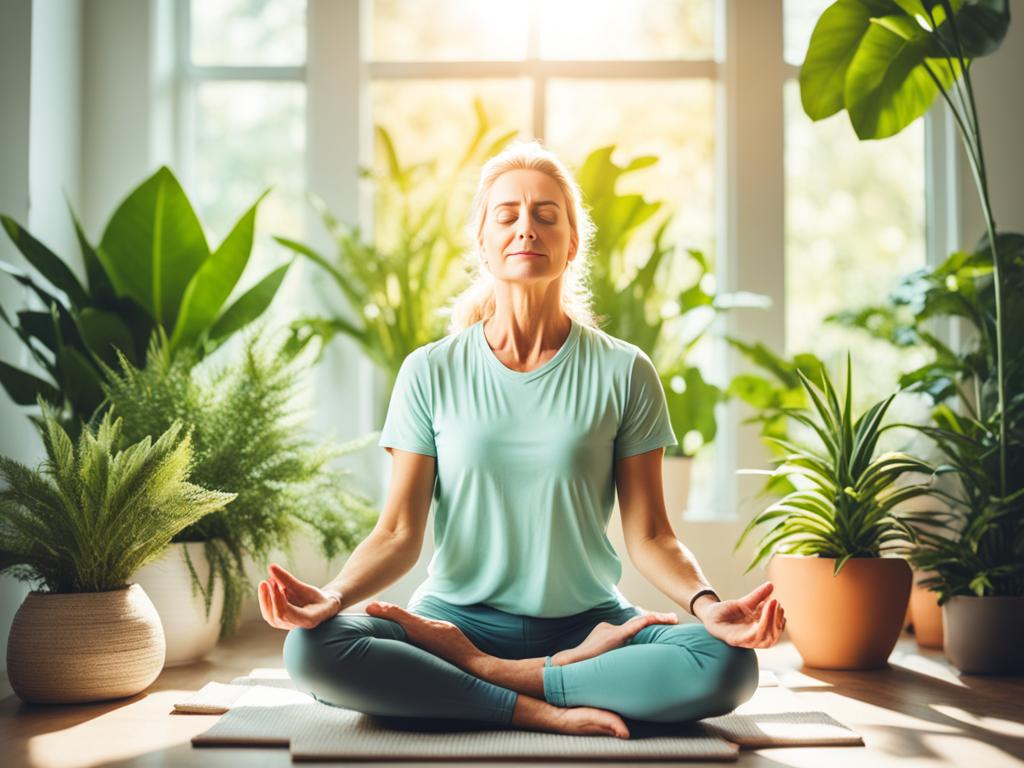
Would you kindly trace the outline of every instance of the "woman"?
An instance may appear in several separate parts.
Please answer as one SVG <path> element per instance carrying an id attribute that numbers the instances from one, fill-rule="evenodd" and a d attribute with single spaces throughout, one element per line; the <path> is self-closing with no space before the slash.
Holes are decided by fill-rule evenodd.
<path id="1" fill-rule="evenodd" d="M 321 701 L 384 717 L 449 718 L 560 732 L 630 737 L 625 720 L 675 722 L 725 714 L 749 698 L 757 688 L 758 666 L 753 648 L 773 646 L 786 621 L 768 582 L 741 599 L 719 601 L 689 550 L 675 536 L 665 510 L 661 473 L 663 448 L 678 443 L 669 422 L 664 391 L 649 357 L 636 347 L 597 330 L 588 308 L 584 264 L 593 228 L 576 183 L 560 161 L 536 142 L 516 143 L 488 161 L 482 172 L 471 224 L 480 267 L 476 282 L 454 303 L 450 335 L 412 351 L 400 368 L 379 443 L 393 456 L 393 474 L 385 506 L 374 531 L 354 550 L 338 576 L 322 589 L 302 582 L 274 563 L 259 588 L 261 611 L 271 625 L 288 630 L 283 657 L 293 681 Z M 643 575 L 700 621 L 680 624 L 675 613 L 647 613 L 629 603 L 616 588 L 622 566 L 605 533 L 617 490 L 627 551 Z M 367 603 L 366 614 L 341 614 L 342 609 L 372 596 L 408 572 L 418 559 L 432 499 L 436 548 L 426 581 L 417 588 L 406 609 L 380 601 Z"/>

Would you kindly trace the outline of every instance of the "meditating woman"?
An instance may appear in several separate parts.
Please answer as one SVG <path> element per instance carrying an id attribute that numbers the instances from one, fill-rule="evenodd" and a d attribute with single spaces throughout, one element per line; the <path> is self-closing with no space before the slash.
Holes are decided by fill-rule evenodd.
<path id="1" fill-rule="evenodd" d="M 376 526 L 325 588 L 304 583 L 274 563 L 259 588 L 260 609 L 269 624 L 289 631 L 284 644 L 284 662 L 294 683 L 323 702 L 383 717 L 461 720 L 559 732 L 629 737 L 628 721 L 688 721 L 727 713 L 752 696 L 759 682 L 755 649 L 774 645 L 786 621 L 768 582 L 742 598 L 719 601 L 690 551 L 677 539 L 666 513 L 661 476 L 663 447 L 676 445 L 659 376 L 645 352 L 598 329 L 588 309 L 585 264 L 593 228 L 576 183 L 562 162 L 536 142 L 515 142 L 484 165 L 470 221 L 479 259 L 478 278 L 453 304 L 450 334 L 409 353 L 398 374 L 379 442 L 392 455 L 393 471 L 386 502 Z M 680 623 L 675 613 L 649 613 L 631 604 L 617 588 L 622 564 L 605 534 L 617 492 L 627 553 L 647 580 L 700 620 Z M 343 613 L 344 608 L 366 600 L 407 573 L 418 560 L 432 500 L 436 551 L 407 608 L 380 601 L 366 603 L 366 613 Z"/>

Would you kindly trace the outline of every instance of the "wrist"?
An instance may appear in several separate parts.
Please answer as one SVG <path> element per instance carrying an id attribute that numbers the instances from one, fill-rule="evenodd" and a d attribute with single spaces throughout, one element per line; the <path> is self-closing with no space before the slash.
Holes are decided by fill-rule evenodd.
<path id="1" fill-rule="evenodd" d="M 721 601 L 717 594 L 712 590 L 703 590 L 692 599 L 690 605 L 690 613 L 703 623 L 706 614 L 710 606 Z"/>
<path id="2" fill-rule="evenodd" d="M 323 595 L 329 599 L 331 599 L 337 603 L 337 612 L 340 613 L 343 607 L 343 596 L 341 592 L 336 590 L 326 588 L 322 588 L 320 591 Z"/>

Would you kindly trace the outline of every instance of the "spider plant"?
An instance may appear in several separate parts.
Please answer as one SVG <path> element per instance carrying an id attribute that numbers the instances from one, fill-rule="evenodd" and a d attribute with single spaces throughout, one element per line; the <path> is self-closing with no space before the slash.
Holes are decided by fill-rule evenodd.
<path id="1" fill-rule="evenodd" d="M 855 418 L 852 412 L 852 368 L 848 354 L 845 395 L 841 401 L 824 368 L 821 374 L 822 388 L 814 385 L 800 369 L 796 370 L 812 408 L 783 408 L 783 412 L 808 430 L 818 444 L 809 445 L 778 437 L 766 436 L 786 452 L 774 471 L 763 473 L 791 479 L 796 489 L 754 516 L 741 535 L 734 552 L 754 527 L 771 523 L 747 572 L 775 553 L 835 558 L 834 576 L 852 557 L 877 557 L 898 547 L 898 541 L 917 541 L 916 523 L 942 513 L 900 511 L 899 506 L 910 499 L 932 493 L 931 477 L 949 468 L 936 468 L 909 454 L 891 451 L 875 456 L 878 440 L 884 431 L 899 425 L 881 426 L 884 416 L 897 393 L 892 393 Z M 909 472 L 929 475 L 928 482 L 900 485 L 901 475 Z"/>

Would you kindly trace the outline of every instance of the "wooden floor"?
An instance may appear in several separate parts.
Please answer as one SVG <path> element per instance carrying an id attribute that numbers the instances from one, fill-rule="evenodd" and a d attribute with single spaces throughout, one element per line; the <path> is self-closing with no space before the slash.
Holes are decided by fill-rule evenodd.
<path id="1" fill-rule="evenodd" d="M 1024 677 L 958 677 L 939 652 L 919 649 L 912 635 L 903 634 L 887 669 L 867 672 L 833 672 L 803 667 L 793 645 L 784 640 L 771 649 L 757 650 L 762 668 L 776 670 L 781 683 L 807 708 L 823 710 L 863 735 L 865 747 L 793 748 L 765 749 L 741 753 L 738 766 L 888 767 L 968 766 L 978 768 L 1024 765 Z M 191 748 L 190 738 L 211 726 L 216 716 L 169 715 L 175 701 L 211 680 L 226 682 L 257 667 L 280 667 L 283 633 L 258 622 L 245 625 L 239 635 L 221 644 L 203 663 L 165 670 L 147 692 L 130 699 L 89 705 L 29 706 L 9 694 L 0 703 L 0 765 L 51 768 L 67 766 L 290 766 L 287 749 Z"/>

